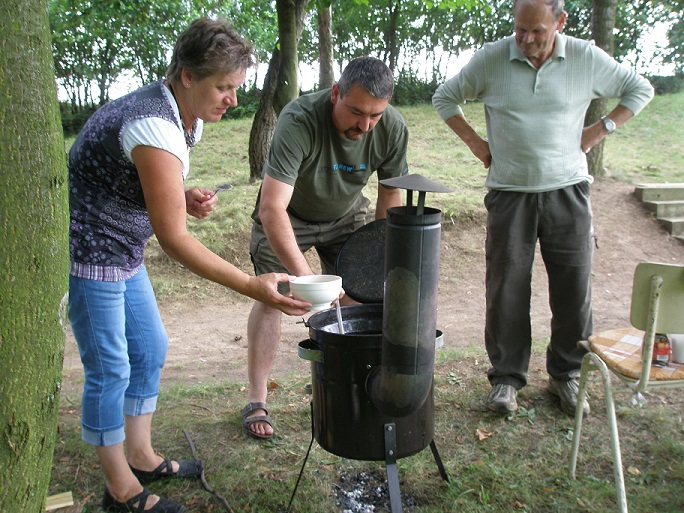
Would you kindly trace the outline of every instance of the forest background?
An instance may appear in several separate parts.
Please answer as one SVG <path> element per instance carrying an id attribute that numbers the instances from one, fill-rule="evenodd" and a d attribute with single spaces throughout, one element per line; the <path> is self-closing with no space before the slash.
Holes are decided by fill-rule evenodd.
<path id="1" fill-rule="evenodd" d="M 199 16 L 225 17 L 257 47 L 261 63 L 267 64 L 279 48 L 279 4 L 292 4 L 305 9 L 297 47 L 299 64 L 315 70 L 331 60 L 339 71 L 353 58 L 362 55 L 373 55 L 387 62 L 397 78 L 393 105 L 408 105 L 429 102 L 436 87 L 446 79 L 453 60 L 483 45 L 512 33 L 512 0 L 316 0 L 309 1 L 223 0 L 49 0 L 49 12 L 56 80 L 62 97 L 61 110 L 63 125 L 67 133 L 77 132 L 94 109 L 112 99 L 112 91 L 121 92 L 121 83 L 128 84 L 130 90 L 164 77 L 174 41 L 191 20 Z M 653 1 L 629 0 L 615 2 L 614 55 L 619 61 L 628 63 L 641 72 L 645 70 L 659 93 L 672 92 L 681 87 L 684 70 L 684 0 Z M 566 0 L 565 5 L 568 17 L 564 33 L 591 40 L 592 13 L 598 0 Z M 255 115 L 264 78 L 261 65 L 240 91 L 238 108 L 230 110 L 227 116 L 242 117 Z M 665 27 L 665 39 L 657 40 L 655 50 L 647 48 L 644 39 L 656 26 Z M 323 75 L 331 72 L 321 69 L 321 82 L 326 85 Z"/>

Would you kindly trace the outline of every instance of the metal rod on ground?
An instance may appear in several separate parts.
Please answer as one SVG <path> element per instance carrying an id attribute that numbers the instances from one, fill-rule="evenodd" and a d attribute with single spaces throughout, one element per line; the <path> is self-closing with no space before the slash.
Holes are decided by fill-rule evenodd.
<path id="1" fill-rule="evenodd" d="M 232 509 L 227 502 L 225 498 L 216 492 L 206 481 L 204 473 L 204 468 L 203 466 L 200 478 L 201 482 L 203 486 L 207 491 L 211 493 L 222 503 L 226 510 L 230 513 L 234 513 Z M 193 457 L 196 461 L 200 461 L 194 445 L 187 431 L 184 428 L 182 432 L 183 432 L 190 447 Z"/>

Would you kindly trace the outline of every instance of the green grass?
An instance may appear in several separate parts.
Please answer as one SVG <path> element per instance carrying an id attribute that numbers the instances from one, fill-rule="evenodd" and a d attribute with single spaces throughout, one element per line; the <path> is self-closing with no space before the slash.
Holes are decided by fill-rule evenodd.
<path id="1" fill-rule="evenodd" d="M 605 147 L 604 163 L 608 171 L 608 176 L 614 179 L 630 183 L 651 183 L 684 182 L 684 91 L 677 94 L 658 96 L 638 115 L 609 137 Z"/>
<path id="2" fill-rule="evenodd" d="M 490 390 L 486 377 L 488 360 L 482 346 L 440 350 L 435 366 L 435 440 L 452 481 L 442 482 L 429 449 L 398 462 L 402 492 L 412 494 L 416 504 L 404 510 L 413 513 L 462 512 L 616 512 L 614 484 L 600 383 L 590 382 L 593 413 L 585 422 L 576 481 L 568 479 L 567 468 L 573 424 L 549 399 L 543 379 L 535 376 L 520 394 L 521 411 L 508 417 L 482 411 L 482 399 Z M 309 373 L 292 373 L 270 392 L 269 407 L 277 423 L 277 438 L 262 444 L 244 438 L 236 412 L 245 404 L 241 384 L 226 382 L 181 383 L 164 388 L 155 418 L 154 445 L 172 457 L 191 457 L 182 429 L 187 429 L 207 467 L 206 478 L 237 512 L 266 512 L 285 511 L 311 437 L 309 399 L 302 389 L 310 379 Z M 679 392 L 657 392 L 643 410 L 628 408 L 629 393 L 621 386 L 615 390 L 629 504 L 631 512 L 680 512 L 684 510 L 684 396 Z M 213 186 L 230 182 L 235 188 L 222 194 L 215 214 L 205 221 L 189 220 L 191 230 L 204 244 L 245 271 L 251 272 L 248 254 L 250 216 L 259 184 L 250 184 L 247 151 L 250 120 L 236 120 L 206 126 L 202 142 L 192 151 L 189 185 Z M 684 182 L 684 93 L 658 97 L 641 114 L 608 138 L 605 151 L 606 179 L 627 182 Z M 410 128 L 409 161 L 411 172 L 420 173 L 451 188 L 453 192 L 436 196 L 429 202 L 460 223 L 482 223 L 485 170 L 428 105 L 400 108 Z M 50 493 L 72 490 L 84 513 L 99 511 L 103 480 L 92 449 L 80 440 L 79 398 L 63 396 Z M 314 445 L 293 505 L 292 512 L 320 513 L 340 511 L 333 494 L 342 473 L 353 475 L 363 471 L 385 474 L 383 462 L 352 461 L 335 456 Z M 195 277 L 167 258 L 152 239 L 145 255 L 159 299 L 190 299 L 211 295 L 231 297 L 234 293 Z M 195 481 L 151 485 L 153 490 L 187 504 L 187 513 L 223 511 L 220 504 Z M 477 127 L 485 128 L 481 104 L 468 104 L 465 114 Z M 543 368 L 545 341 L 536 341 L 531 368 Z M 482 441 L 475 435 L 479 429 L 493 434 Z"/>
<path id="3" fill-rule="evenodd" d="M 572 418 L 562 414 L 546 393 L 543 378 L 534 378 L 519 395 L 520 411 L 507 417 L 482 410 L 482 400 L 490 388 L 485 376 L 488 361 L 482 348 L 469 347 L 439 351 L 435 367 L 435 441 L 451 482 L 442 481 L 431 453 L 427 448 L 398 462 L 401 491 L 413 497 L 412 513 L 471 512 L 616 512 L 612 467 L 600 383 L 590 382 L 593 413 L 584 423 L 576 481 L 569 479 L 567 470 L 573 426 Z M 155 418 L 155 445 L 170 456 L 192 457 L 182 429 L 187 431 L 206 466 L 206 481 L 227 500 L 235 512 L 285 512 L 311 438 L 309 397 L 302 389 L 311 376 L 293 373 L 270 392 L 269 407 L 277 421 L 277 438 L 263 444 L 243 437 L 237 413 L 245 398 L 238 385 L 224 382 L 182 383 L 164 388 Z M 682 418 L 684 399 L 679 391 L 657 392 L 640 411 L 627 406 L 630 393 L 622 386 L 615 389 L 627 491 L 631 512 L 681 512 L 684 507 L 684 426 Z M 78 405 L 63 401 L 51 488 L 54 492 L 72 490 L 86 513 L 96 511 L 102 488 L 102 477 L 91 448 L 80 441 Z M 301 513 L 339 512 L 333 492 L 343 474 L 353 476 L 365 471 L 385 476 L 384 462 L 352 461 L 331 454 L 314 444 L 290 511 Z M 151 485 L 150 489 L 185 503 L 188 512 L 223 511 L 216 500 L 194 480 Z M 546 342 L 534 344 L 531 368 L 542 367 Z M 492 434 L 481 441 L 476 434 L 480 429 Z"/>

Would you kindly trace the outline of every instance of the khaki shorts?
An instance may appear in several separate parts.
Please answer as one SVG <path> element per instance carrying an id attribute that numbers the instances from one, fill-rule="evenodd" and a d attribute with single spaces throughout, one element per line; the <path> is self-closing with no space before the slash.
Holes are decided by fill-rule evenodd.
<path id="1" fill-rule="evenodd" d="M 337 220 L 326 222 L 310 222 L 300 219 L 289 213 L 290 220 L 299 248 L 303 253 L 314 247 L 319 257 L 323 274 L 335 274 L 335 264 L 337 255 L 349 236 L 365 224 L 370 200 L 361 195 L 349 213 Z M 251 230 L 250 255 L 257 276 L 272 272 L 289 273 L 272 250 L 260 221 L 255 221 Z M 289 288 L 286 283 L 280 283 L 279 287 L 280 293 L 285 293 Z"/>

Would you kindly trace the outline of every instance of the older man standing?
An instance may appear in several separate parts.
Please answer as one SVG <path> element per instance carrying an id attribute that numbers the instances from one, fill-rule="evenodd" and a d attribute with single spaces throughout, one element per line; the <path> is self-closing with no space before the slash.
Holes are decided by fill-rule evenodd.
<path id="1" fill-rule="evenodd" d="M 492 387 L 486 406 L 493 411 L 508 412 L 517 410 L 517 391 L 526 385 L 531 349 L 530 305 L 532 264 L 538 239 L 548 276 L 551 323 L 551 337 L 546 356 L 550 392 L 560 399 L 561 410 L 574 415 L 582 353 L 576 344 L 592 332 L 591 289 L 591 263 L 593 251 L 593 233 L 589 186 L 593 180 L 588 171 L 585 153 L 636 114 L 653 98 L 653 89 L 647 80 L 621 65 L 592 43 L 561 34 L 566 18 L 563 0 L 514 0 L 514 35 L 484 46 L 458 74 L 439 87 L 432 100 L 440 116 L 489 170 L 485 185 L 489 189 L 484 201 L 488 212 L 486 247 L 486 314 L 485 343 L 492 367 L 487 373 Z M 480 137 L 465 118 L 460 105 L 475 98 L 485 104 L 487 139 Z M 619 103 L 607 116 L 587 127 L 583 127 L 585 112 L 591 100 L 598 98 L 619 98 Z M 589 404 L 584 403 L 582 412 L 589 414 Z"/>

